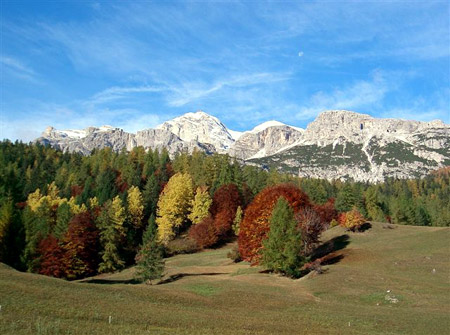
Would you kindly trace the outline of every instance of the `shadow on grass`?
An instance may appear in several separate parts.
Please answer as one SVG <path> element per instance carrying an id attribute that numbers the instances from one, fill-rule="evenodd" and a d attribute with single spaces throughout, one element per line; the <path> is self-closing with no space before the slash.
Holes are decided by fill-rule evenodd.
<path id="1" fill-rule="evenodd" d="M 170 283 L 176 281 L 185 277 L 196 276 L 212 276 L 216 275 L 229 274 L 227 273 L 179 273 L 170 276 L 167 278 L 158 282 L 155 282 L 157 285 Z M 142 282 L 135 279 L 122 280 L 100 279 L 92 279 L 88 280 L 84 280 L 80 283 L 97 284 L 104 284 L 108 285 L 121 284 L 141 284 Z"/>
<path id="2" fill-rule="evenodd" d="M 86 280 L 80 281 L 80 283 L 97 284 L 106 284 L 110 285 L 115 284 L 140 284 L 141 282 L 137 280 L 133 279 L 124 280 L 120 280 L 102 279 L 88 279 L 90 280 Z"/>
<path id="3" fill-rule="evenodd" d="M 331 254 L 335 252 L 343 249 L 350 243 L 349 240 L 349 235 L 345 234 L 333 238 L 319 246 L 315 251 L 311 257 L 312 261 L 314 261 L 318 259 L 320 259 Z"/>
<path id="4" fill-rule="evenodd" d="M 204 276 L 211 276 L 227 274 L 229 273 L 220 273 L 214 272 L 212 273 L 180 273 L 172 275 L 165 279 L 157 283 L 157 285 L 165 284 L 169 283 L 174 282 L 185 277 Z"/>
<path id="5" fill-rule="evenodd" d="M 359 227 L 358 231 L 360 232 L 364 232 L 371 228 L 372 228 L 372 224 L 368 222 L 367 222 L 363 224 Z"/>

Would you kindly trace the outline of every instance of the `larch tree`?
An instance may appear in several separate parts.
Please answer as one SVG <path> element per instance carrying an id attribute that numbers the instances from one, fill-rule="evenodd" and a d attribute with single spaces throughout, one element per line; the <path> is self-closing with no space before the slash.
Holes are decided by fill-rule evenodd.
<path id="1" fill-rule="evenodd" d="M 238 206 L 235 217 L 233 221 L 232 229 L 236 236 L 240 235 L 239 234 L 241 221 L 242 221 L 243 212 L 241 206 Z"/>
<path id="2" fill-rule="evenodd" d="M 128 218 L 131 223 L 135 229 L 141 228 L 143 224 L 143 215 L 144 211 L 143 198 L 141 192 L 137 186 L 132 186 L 128 191 L 127 201 L 128 209 Z"/>
<path id="3" fill-rule="evenodd" d="M 193 197 L 193 187 L 192 180 L 189 174 L 178 173 L 171 177 L 162 192 L 158 202 L 157 211 L 156 223 L 158 227 L 158 241 L 166 245 L 176 234 L 176 230 L 180 229 L 188 220 L 188 216 L 191 211 Z"/>
<path id="4" fill-rule="evenodd" d="M 192 211 L 188 217 L 192 222 L 193 224 L 197 224 L 201 222 L 205 218 L 209 215 L 209 209 L 211 205 L 212 201 L 211 196 L 210 198 L 209 193 L 205 187 L 198 187 L 193 201 L 192 202 Z"/>

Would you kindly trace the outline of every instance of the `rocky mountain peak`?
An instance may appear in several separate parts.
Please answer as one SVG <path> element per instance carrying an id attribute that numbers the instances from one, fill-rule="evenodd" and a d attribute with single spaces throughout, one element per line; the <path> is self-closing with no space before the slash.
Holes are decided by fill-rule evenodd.
<path id="1" fill-rule="evenodd" d="M 233 137 L 223 123 L 217 118 L 202 111 L 198 111 L 194 113 L 188 113 L 165 122 L 156 128 L 170 131 L 184 141 L 195 141 L 207 144 L 212 144 L 218 151 L 223 153 L 227 151 L 235 141 Z"/>
<path id="2" fill-rule="evenodd" d="M 367 115 L 344 110 L 330 110 L 320 114 L 305 130 L 287 125 L 277 121 L 267 121 L 246 132 L 241 133 L 230 130 L 217 118 L 202 111 L 185 114 L 163 123 L 155 129 L 146 129 L 133 134 L 112 126 L 90 127 L 80 130 L 58 130 L 49 126 L 36 141 L 67 151 L 89 154 L 95 148 L 111 147 L 115 152 L 124 149 L 131 150 L 137 146 L 161 150 L 166 147 L 171 155 L 180 152 L 199 150 L 208 153 L 226 153 L 251 164 L 267 167 L 272 166 L 284 171 L 306 177 L 333 179 L 344 179 L 351 178 L 361 181 L 380 182 L 386 177 L 407 178 L 422 176 L 432 170 L 450 164 L 450 126 L 439 120 L 425 122 L 396 119 L 381 119 Z"/>

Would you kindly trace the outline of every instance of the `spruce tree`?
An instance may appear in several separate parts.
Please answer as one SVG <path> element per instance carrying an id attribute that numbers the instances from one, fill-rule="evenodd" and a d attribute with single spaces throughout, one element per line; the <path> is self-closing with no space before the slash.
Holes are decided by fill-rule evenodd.
<path id="1" fill-rule="evenodd" d="M 267 239 L 263 241 L 262 258 L 261 263 L 268 269 L 278 273 L 282 273 L 294 278 L 300 275 L 300 268 L 306 260 L 301 256 L 302 240 L 300 231 L 298 228 L 297 223 L 294 217 L 294 213 L 288 202 L 284 197 L 280 197 L 277 202 L 273 210 L 270 220 L 270 230 Z"/>
<path id="2" fill-rule="evenodd" d="M 138 281 L 152 284 L 152 281 L 159 279 L 163 276 L 165 264 L 162 247 L 158 242 L 157 237 L 157 228 L 154 215 L 152 214 L 149 220 L 149 223 L 143 237 L 143 241 L 141 249 L 136 257 L 136 270 L 135 277 Z"/>

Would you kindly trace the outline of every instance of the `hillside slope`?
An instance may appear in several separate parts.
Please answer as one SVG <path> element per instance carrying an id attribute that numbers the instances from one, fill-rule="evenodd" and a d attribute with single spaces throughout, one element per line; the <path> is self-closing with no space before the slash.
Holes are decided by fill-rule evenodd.
<path id="1" fill-rule="evenodd" d="M 450 229 L 391 225 L 374 223 L 372 228 L 362 233 L 348 233 L 338 226 L 324 233 L 323 241 L 335 241 L 336 264 L 325 266 L 325 273 L 321 275 L 311 274 L 299 280 L 292 280 L 272 274 L 264 274 L 244 263 L 233 264 L 225 256 L 231 246 L 190 255 L 178 255 L 167 260 L 168 273 L 165 284 L 153 286 L 131 285 L 133 268 L 108 276 L 97 277 L 89 282 L 69 282 L 27 273 L 20 273 L 5 266 L 0 265 L 0 334 L 237 334 L 448 334 L 450 297 L 448 287 Z"/>

